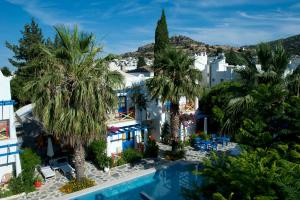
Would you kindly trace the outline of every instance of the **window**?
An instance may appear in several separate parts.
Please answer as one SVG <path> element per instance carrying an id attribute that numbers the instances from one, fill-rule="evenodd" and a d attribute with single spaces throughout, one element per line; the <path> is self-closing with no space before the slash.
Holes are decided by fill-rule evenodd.
<path id="1" fill-rule="evenodd" d="M 0 120 L 0 140 L 9 138 L 9 120 Z"/>

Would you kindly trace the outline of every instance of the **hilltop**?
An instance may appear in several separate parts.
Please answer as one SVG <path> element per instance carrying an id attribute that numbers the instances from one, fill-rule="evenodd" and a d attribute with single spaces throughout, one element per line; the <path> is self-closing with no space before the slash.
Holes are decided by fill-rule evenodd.
<path id="1" fill-rule="evenodd" d="M 283 43 L 282 44 L 286 51 L 289 55 L 300 55 L 300 34 L 298 35 L 296 35 L 289 37 L 276 40 L 267 42 L 269 44 L 272 46 L 274 46 L 279 43 Z M 255 45 L 243 46 L 246 48 L 254 48 L 258 45 L 257 44 Z"/>
<path id="2" fill-rule="evenodd" d="M 234 47 L 227 45 L 212 45 L 206 44 L 202 42 L 196 41 L 186 36 L 180 35 L 175 35 L 170 38 L 170 44 L 174 46 L 178 49 L 182 49 L 192 55 L 192 54 L 199 53 L 205 51 L 211 56 L 216 55 L 218 50 L 221 50 L 226 53 L 231 49 L 237 52 L 240 48 Z M 276 40 L 267 42 L 272 46 L 275 46 L 280 41 L 289 55 L 300 55 L 300 34 L 286 38 Z M 154 43 L 150 43 L 140 47 L 136 51 L 132 52 L 128 52 L 120 55 L 124 58 L 129 57 L 136 57 L 142 56 L 151 59 L 153 58 Z M 257 44 L 253 45 L 242 46 L 241 48 L 252 49 L 253 49 L 258 45 Z"/>
<path id="3" fill-rule="evenodd" d="M 232 48 L 237 51 L 239 49 L 234 47 L 223 45 L 209 45 L 202 42 L 199 42 L 192 39 L 186 36 L 179 35 L 175 35 L 170 38 L 170 44 L 174 46 L 178 49 L 181 49 L 191 54 L 199 53 L 205 51 L 210 55 L 216 54 L 218 50 L 218 49 L 222 49 L 225 52 L 229 51 Z M 128 52 L 121 55 L 123 58 L 130 57 L 137 57 L 142 56 L 151 59 L 153 58 L 153 55 L 154 43 L 150 43 L 143 46 L 139 47 L 137 51 L 133 52 Z"/>

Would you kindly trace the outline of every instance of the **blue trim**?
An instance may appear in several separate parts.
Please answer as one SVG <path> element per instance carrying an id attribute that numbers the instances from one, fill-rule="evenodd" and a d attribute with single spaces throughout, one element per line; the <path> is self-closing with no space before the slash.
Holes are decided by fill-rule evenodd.
<path id="1" fill-rule="evenodd" d="M 16 143 L 14 144 L 1 145 L 0 148 L 1 149 L 2 148 L 6 148 L 15 146 L 19 146 L 19 143 Z"/>
<path id="2" fill-rule="evenodd" d="M 18 154 L 23 152 L 19 150 L 16 150 L 18 151 L 6 153 L 2 154 L 0 154 L 0 157 L 5 156 L 13 155 Z"/>
<path id="3" fill-rule="evenodd" d="M 14 105 L 17 103 L 13 100 L 9 100 L 7 101 L 0 101 L 0 106 L 13 105 Z"/>
<path id="4" fill-rule="evenodd" d="M 108 136 L 109 134 L 109 136 L 114 135 L 125 133 L 133 131 L 142 130 L 144 130 L 148 128 L 147 126 L 143 126 L 143 128 L 140 124 L 137 124 L 128 126 L 120 127 L 119 128 L 124 130 L 119 130 L 115 132 L 109 132 Z"/>

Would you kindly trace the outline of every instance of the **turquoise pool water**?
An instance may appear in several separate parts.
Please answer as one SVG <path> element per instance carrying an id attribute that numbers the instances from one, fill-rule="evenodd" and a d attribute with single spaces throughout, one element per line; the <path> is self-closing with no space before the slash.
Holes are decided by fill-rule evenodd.
<path id="1" fill-rule="evenodd" d="M 181 194 L 182 187 L 189 188 L 194 184 L 200 184 L 201 181 L 199 176 L 196 176 L 191 173 L 192 169 L 196 169 L 194 165 L 182 163 L 178 163 L 171 165 L 166 168 L 158 170 L 154 173 L 138 178 L 107 188 L 75 198 L 74 200 L 141 200 L 140 192 L 142 192 L 146 194 L 152 198 L 156 200 L 182 200 L 184 199 Z"/>

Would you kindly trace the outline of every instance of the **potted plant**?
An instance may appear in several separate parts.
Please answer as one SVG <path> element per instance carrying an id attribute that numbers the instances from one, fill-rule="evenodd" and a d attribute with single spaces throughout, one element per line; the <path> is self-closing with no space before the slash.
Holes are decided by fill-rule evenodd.
<path id="1" fill-rule="evenodd" d="M 40 188 L 42 185 L 42 180 L 43 180 L 41 176 L 37 176 L 35 179 L 34 184 L 35 188 Z"/>

